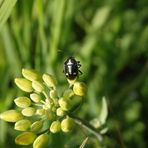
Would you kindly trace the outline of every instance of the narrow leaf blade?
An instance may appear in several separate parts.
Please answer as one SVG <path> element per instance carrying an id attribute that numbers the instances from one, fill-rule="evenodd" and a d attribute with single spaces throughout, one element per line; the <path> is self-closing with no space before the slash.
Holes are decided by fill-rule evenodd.
<path id="1" fill-rule="evenodd" d="M 105 97 L 103 97 L 102 100 L 102 106 L 99 117 L 101 124 L 104 124 L 106 121 L 108 115 L 107 102 Z"/>
<path id="2" fill-rule="evenodd" d="M 18 0 L 4 0 L 0 8 L 0 29 L 1 31 L 2 27 L 9 17 L 13 8 L 15 5 L 17 1 Z"/>
<path id="3" fill-rule="evenodd" d="M 79 148 L 84 148 L 88 140 L 88 137 L 86 137 L 83 141 Z"/>

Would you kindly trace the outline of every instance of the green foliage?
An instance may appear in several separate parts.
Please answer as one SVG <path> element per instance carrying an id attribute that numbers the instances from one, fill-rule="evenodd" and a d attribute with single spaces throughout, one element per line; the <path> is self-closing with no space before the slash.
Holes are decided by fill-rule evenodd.
<path id="1" fill-rule="evenodd" d="M 26 0 L 22 1 L 10 0 L 2 0 L 0 3 L 0 90 L 0 112 L 10 109 L 14 106 L 13 100 L 23 93 L 17 90 L 14 84 L 14 78 L 20 76 L 21 68 L 33 68 L 42 73 L 46 72 L 56 75 L 60 83 L 59 87 L 63 89 L 66 85 L 65 77 L 63 73 L 63 63 L 67 57 L 72 56 L 81 61 L 82 68 L 80 68 L 83 73 L 79 79 L 83 81 L 87 84 L 88 90 L 84 106 L 76 114 L 89 121 L 91 121 L 101 113 L 102 96 L 106 96 L 109 108 L 108 112 L 109 116 L 106 122 L 109 128 L 106 137 L 101 145 L 94 137 L 88 139 L 84 147 L 123 147 L 146 148 L 148 144 L 147 139 L 147 115 L 148 111 L 147 107 L 148 89 L 148 80 L 147 76 L 148 70 L 148 31 L 147 0 L 126 1 L 122 0 L 107 0 L 103 1 L 95 0 L 90 1 L 60 0 Z M 85 137 L 82 130 L 77 129 L 67 135 L 59 134 L 49 137 L 49 145 L 56 148 L 65 146 L 73 148 L 75 145 L 80 146 Z M 12 131 L 13 127 L 0 121 L 0 147 L 16 147 L 12 139 L 18 134 Z M 64 91 L 59 88 L 60 93 Z"/>
<path id="2" fill-rule="evenodd" d="M 11 12 L 17 1 L 18 0 L 3 0 L 5 1 L 0 1 L 1 8 L 0 9 L 0 31 L 1 29 L 8 18 L 10 16 Z"/>

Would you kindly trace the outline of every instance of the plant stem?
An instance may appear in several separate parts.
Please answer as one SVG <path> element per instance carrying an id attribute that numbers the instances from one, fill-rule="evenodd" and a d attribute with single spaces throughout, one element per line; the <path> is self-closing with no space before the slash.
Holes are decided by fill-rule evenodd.
<path id="1" fill-rule="evenodd" d="M 90 123 L 86 121 L 81 119 L 81 118 L 71 115 L 69 115 L 70 117 L 74 119 L 75 123 L 86 129 L 88 131 L 95 136 L 96 136 L 99 141 L 102 142 L 102 138 L 103 140 L 102 136 L 97 129 L 93 127 Z"/>

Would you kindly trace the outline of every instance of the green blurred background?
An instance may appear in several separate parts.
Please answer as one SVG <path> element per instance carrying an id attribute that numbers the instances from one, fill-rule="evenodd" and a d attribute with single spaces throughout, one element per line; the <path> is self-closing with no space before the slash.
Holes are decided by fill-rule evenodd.
<path id="1" fill-rule="evenodd" d="M 63 63 L 69 56 L 73 56 L 78 60 L 80 60 L 82 65 L 81 70 L 84 74 L 80 76 L 80 80 L 85 82 L 88 87 L 88 91 L 85 103 L 82 108 L 78 111 L 77 115 L 89 121 L 98 116 L 100 109 L 100 105 L 102 96 L 106 96 L 108 104 L 109 112 L 107 123 L 109 130 L 104 136 L 103 146 L 98 146 L 100 145 L 92 135 L 85 148 L 93 148 L 144 148 L 148 147 L 148 104 L 148 15 L 148 0 L 103 0 L 105 1 L 97 0 L 21 0 L 7 0 L 6 5 L 4 0 L 0 0 L 0 5 L 0 80 L 0 112 L 13 108 L 14 104 L 13 99 L 22 93 L 14 84 L 14 78 L 20 76 L 22 68 L 33 68 L 42 73 L 47 72 L 53 74 L 57 77 L 60 90 L 64 90 L 68 84 L 63 72 Z M 49 144 L 51 148 L 78 148 L 85 137 L 82 129 L 79 128 L 68 134 L 64 134 L 50 135 L 50 139 Z M 0 148 L 20 148 L 14 144 L 15 137 L 18 133 L 13 128 L 13 124 L 11 124 L 0 121 Z"/>

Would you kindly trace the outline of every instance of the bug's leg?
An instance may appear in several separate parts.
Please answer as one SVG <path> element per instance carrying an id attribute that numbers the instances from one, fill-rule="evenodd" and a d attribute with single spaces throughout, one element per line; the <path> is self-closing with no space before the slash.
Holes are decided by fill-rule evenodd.
<path id="1" fill-rule="evenodd" d="M 78 66 L 80 63 L 80 61 L 77 61 Z"/>
<path id="2" fill-rule="evenodd" d="M 81 64 L 76 65 L 78 66 L 79 69 L 81 66 Z"/>
<path id="3" fill-rule="evenodd" d="M 79 70 L 78 70 L 81 76 L 83 73 Z"/>
<path id="4" fill-rule="evenodd" d="M 80 61 L 77 61 L 77 65 L 79 69 L 81 66 Z"/>

